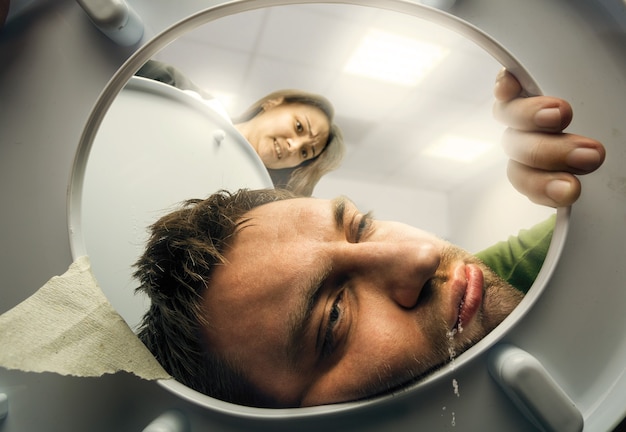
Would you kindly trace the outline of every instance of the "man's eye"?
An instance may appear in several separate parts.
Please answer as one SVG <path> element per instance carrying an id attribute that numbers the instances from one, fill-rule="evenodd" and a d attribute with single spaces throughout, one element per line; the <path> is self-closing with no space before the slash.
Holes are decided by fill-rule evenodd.
<path id="1" fill-rule="evenodd" d="M 339 303 L 341 299 L 341 295 L 337 297 L 337 298 L 333 304 L 333 305 L 330 312 L 329 319 L 329 326 L 332 330 L 333 329 L 337 323 L 341 315 L 340 303 Z"/>
<path id="2" fill-rule="evenodd" d="M 336 338 L 335 331 L 343 316 L 343 302 L 344 290 L 342 290 L 335 299 L 331 307 L 329 312 L 323 346 L 322 347 L 322 354 L 324 358 L 331 355 L 335 348 L 335 344 Z"/>

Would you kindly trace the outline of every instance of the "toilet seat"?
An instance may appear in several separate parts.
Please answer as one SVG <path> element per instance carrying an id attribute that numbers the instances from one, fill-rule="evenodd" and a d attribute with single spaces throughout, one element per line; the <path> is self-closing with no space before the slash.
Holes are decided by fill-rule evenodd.
<path id="1" fill-rule="evenodd" d="M 266 417 L 271 417 L 282 418 L 287 416 L 298 418 L 298 413 L 295 416 L 293 412 L 286 412 L 276 411 L 272 414 L 267 416 L 263 413 L 258 413 L 245 410 L 241 411 L 237 409 L 233 411 L 229 406 L 220 407 L 219 401 L 215 405 L 212 400 L 208 403 L 200 402 L 197 395 L 192 392 L 187 392 L 187 388 L 179 388 L 175 385 L 171 386 L 164 384 L 170 390 L 182 397 L 197 404 L 211 408 L 233 415 L 255 419 Z M 140 63 L 141 56 L 136 56 L 126 63 L 126 69 L 122 68 L 120 73 L 118 73 L 112 82 L 115 84 L 119 83 L 124 74 Z M 466 374 L 468 370 L 476 370 L 476 364 L 482 362 L 483 356 L 479 353 L 473 361 L 468 361 L 464 371 L 458 373 Z M 157 45 L 152 45 L 148 44 L 145 52 L 147 56 L 155 51 Z M 328 413 L 327 409 L 321 408 L 319 410 L 314 409 L 310 412 L 315 415 Z M 503 333 L 495 335 L 494 340 L 490 340 L 485 344 L 491 344 L 497 339 L 499 339 L 505 335 Z M 509 68 L 516 67 L 507 62 L 508 57 L 504 57 L 503 63 Z M 567 213 L 561 213 L 561 221 L 567 220 Z M 561 243 L 555 252 L 558 257 L 563 243 Z M 173 34 L 182 31 L 183 25 L 173 31 Z M 389 407 L 388 401 L 383 401 L 380 405 Z M 228 6 L 223 8 L 219 8 L 221 13 L 228 9 Z M 563 229 L 562 240 L 564 243 L 564 234 L 567 229 Z M 345 411 L 344 407 L 337 410 L 331 412 Z M 193 22 L 193 17 L 186 21 L 188 23 Z M 517 336 L 506 335 L 516 340 Z M 431 382 L 428 386 L 431 390 L 433 386 Z M 301 411 L 305 417 L 309 415 Z M 400 398 L 395 399 L 401 404 Z M 523 315 L 526 311 L 518 312 Z M 525 333 L 521 329 L 518 333 Z M 520 318 L 520 315 L 511 319 Z M 526 340 L 522 336 L 521 341 Z M 510 334 L 517 334 L 514 331 Z M 415 7 L 415 5 L 405 7 Z M 523 70 L 518 72 L 523 74 Z M 111 88 L 115 88 L 114 84 Z"/>
<path id="2" fill-rule="evenodd" d="M 205 198 L 220 189 L 234 190 L 244 187 L 260 189 L 273 187 L 269 174 L 254 150 L 228 120 L 201 100 L 183 91 L 160 82 L 133 76 L 115 99 L 104 117 L 89 151 L 82 152 L 75 165 L 71 185 L 73 193 L 69 200 L 70 242 L 74 257 L 89 255 L 94 274 L 110 302 L 131 327 L 135 329 L 149 304 L 144 296 L 134 294 L 135 283 L 132 278 L 130 265 L 137 260 L 147 239 L 147 227 L 178 204 L 190 198 Z"/>

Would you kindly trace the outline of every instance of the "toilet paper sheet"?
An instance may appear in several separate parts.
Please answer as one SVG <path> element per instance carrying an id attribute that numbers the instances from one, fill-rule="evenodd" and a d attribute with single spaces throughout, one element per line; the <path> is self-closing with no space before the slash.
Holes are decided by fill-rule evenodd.
<path id="1" fill-rule="evenodd" d="M 130 372 L 144 379 L 151 380 L 171 378 L 107 300 L 93 275 L 88 257 L 79 257 L 63 275 L 53 277 L 33 295 L 0 317 L 0 366 L 30 372 L 53 372 L 66 375 L 90 377 L 122 371 Z"/>

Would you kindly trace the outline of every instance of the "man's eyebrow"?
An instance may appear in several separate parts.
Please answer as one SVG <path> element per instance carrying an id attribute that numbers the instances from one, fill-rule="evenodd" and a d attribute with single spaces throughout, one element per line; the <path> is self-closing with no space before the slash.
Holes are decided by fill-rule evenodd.
<path id="1" fill-rule="evenodd" d="M 286 348 L 289 364 L 292 368 L 297 370 L 302 351 L 306 346 L 306 342 L 305 337 L 311 323 L 313 312 L 317 303 L 319 302 L 325 282 L 330 272 L 330 268 L 324 268 L 314 275 L 302 289 L 297 289 L 297 295 L 301 295 L 302 300 L 299 305 L 295 313 L 290 317 L 288 341 Z M 304 291 L 303 295 L 299 294 Z"/>
<path id="2" fill-rule="evenodd" d="M 302 352 L 306 345 L 305 336 L 310 325 L 314 309 L 320 298 L 322 293 L 322 289 L 329 274 L 330 274 L 331 268 L 327 266 L 315 273 L 305 286 L 296 290 L 298 295 L 303 296 L 299 306 L 290 318 L 289 324 L 288 341 L 286 348 L 289 363 L 293 368 L 297 368 L 298 362 Z M 344 215 L 348 199 L 342 196 L 331 200 L 331 209 L 336 229 L 343 231 Z"/>
<path id="3" fill-rule="evenodd" d="M 336 228 L 341 231 L 344 226 L 344 217 L 346 206 L 349 201 L 346 197 L 342 196 L 332 199 L 331 203 L 333 207 L 333 212 L 335 223 Z"/>

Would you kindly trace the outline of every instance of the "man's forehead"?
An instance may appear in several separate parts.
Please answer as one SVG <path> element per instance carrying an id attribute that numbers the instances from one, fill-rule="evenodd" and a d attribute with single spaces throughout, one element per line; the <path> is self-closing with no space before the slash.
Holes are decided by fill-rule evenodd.
<path id="1" fill-rule="evenodd" d="M 345 204 L 349 202 L 344 197 L 331 200 L 312 198 L 297 198 L 269 203 L 254 209 L 244 216 L 242 225 L 225 254 L 226 264 L 215 270 L 220 274 L 219 280 L 234 278 L 240 283 L 245 281 L 257 287 L 265 283 L 277 287 L 287 282 L 293 286 L 294 282 L 291 278 L 302 274 L 296 268 L 315 268 L 320 258 L 319 254 L 327 247 L 326 242 L 334 237 L 336 232 L 341 229 Z"/>
<path id="2" fill-rule="evenodd" d="M 297 198 L 267 204 L 258 207 L 250 212 L 249 216 L 244 217 L 245 223 L 225 254 L 226 260 L 225 265 L 217 267 L 213 274 L 212 289 L 207 291 L 206 299 L 210 308 L 228 304 L 231 312 L 235 309 L 249 317 L 251 329 L 262 327 L 261 324 L 270 325 L 270 322 L 265 322 L 265 317 L 275 315 L 276 307 L 266 307 L 278 300 L 286 312 L 300 303 L 300 294 L 305 292 L 312 276 L 308 275 L 308 271 L 314 271 L 322 264 L 319 252 L 323 247 L 322 243 L 314 244 L 301 237 L 291 242 L 288 234 L 295 233 L 277 218 L 273 209 L 290 209 L 298 213 L 306 212 L 310 204 L 319 209 L 329 207 L 331 201 L 311 198 Z M 313 230 L 309 230 L 314 237 L 318 234 Z M 287 233 L 287 239 L 282 237 Z"/>
<path id="3" fill-rule="evenodd" d="M 330 200 L 310 197 L 300 197 L 277 201 L 261 205 L 244 214 L 240 221 L 239 229 L 231 243 L 231 249 L 236 248 L 238 244 L 277 240 L 287 241 L 296 240 L 295 236 L 304 241 L 306 237 L 319 238 L 318 234 L 322 234 L 320 230 L 327 228 L 334 230 L 342 230 L 344 215 L 348 207 L 356 208 L 355 204 L 348 198 L 343 195 Z"/>
<path id="4" fill-rule="evenodd" d="M 314 212 L 318 212 L 326 206 L 328 206 L 329 200 L 310 197 L 299 197 L 275 201 L 258 206 L 243 215 L 242 220 L 246 222 L 241 226 L 255 226 L 276 225 L 276 218 L 292 217 L 302 213 Z"/>
<path id="5" fill-rule="evenodd" d="M 349 198 L 342 195 L 331 199 L 327 199 L 312 197 L 298 197 L 275 201 L 258 206 L 245 213 L 242 219 L 248 219 L 251 217 L 270 213 L 281 214 L 286 214 L 293 211 L 324 211 L 328 210 L 334 212 L 337 207 L 349 205 L 355 206 L 354 202 Z"/>

